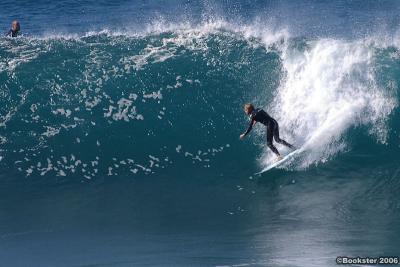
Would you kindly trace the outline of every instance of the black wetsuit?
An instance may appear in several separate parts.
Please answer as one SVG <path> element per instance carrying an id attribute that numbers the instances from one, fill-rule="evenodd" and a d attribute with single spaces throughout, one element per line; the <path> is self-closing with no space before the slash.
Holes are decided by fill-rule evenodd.
<path id="1" fill-rule="evenodd" d="M 17 37 L 19 32 L 20 31 L 15 30 L 17 31 L 15 31 L 11 29 L 7 32 L 6 36 L 15 37 Z"/>
<path id="2" fill-rule="evenodd" d="M 254 122 L 259 122 L 267 126 L 267 145 L 275 154 L 279 156 L 280 155 L 278 151 L 272 142 L 273 142 L 273 138 L 274 138 L 276 142 L 284 145 L 288 147 L 294 149 L 293 145 L 292 145 L 288 143 L 284 140 L 279 138 L 279 126 L 276 120 L 272 118 L 269 114 L 262 109 L 254 109 L 250 115 L 250 123 L 248 128 L 244 134 L 245 135 L 247 135 L 252 129 Z"/>

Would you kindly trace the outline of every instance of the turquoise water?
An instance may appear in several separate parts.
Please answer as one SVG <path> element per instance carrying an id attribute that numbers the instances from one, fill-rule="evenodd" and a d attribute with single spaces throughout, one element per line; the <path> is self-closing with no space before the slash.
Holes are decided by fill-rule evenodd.
<path id="1" fill-rule="evenodd" d="M 399 256 L 400 208 L 398 193 L 400 189 L 398 87 L 400 77 L 397 2 L 367 3 L 310 1 L 300 4 L 285 2 L 192 2 L 94 3 L 65 1 L 56 5 L 42 2 L 21 4 L 15 13 L 21 20 L 24 36 L 17 38 L 0 38 L 0 192 L 0 256 L 6 266 L 333 266 L 337 256 Z M 248 122 L 242 111 L 242 104 L 252 102 L 268 111 L 279 123 L 282 137 L 305 151 L 279 168 L 260 175 L 253 175 L 272 162 L 273 157 L 265 144 L 265 129 L 257 125 L 247 140 L 240 141 L 238 137 L 246 128 Z M 3 19 L 14 19 L 6 4 Z M 290 152 L 278 145 L 280 152 Z"/>

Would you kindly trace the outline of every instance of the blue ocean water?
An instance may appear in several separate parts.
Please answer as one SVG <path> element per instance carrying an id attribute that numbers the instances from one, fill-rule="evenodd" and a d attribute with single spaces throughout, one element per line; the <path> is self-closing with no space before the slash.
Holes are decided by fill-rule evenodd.
<path id="1" fill-rule="evenodd" d="M 15 38 L 0 37 L 0 266 L 336 266 L 336 256 L 399 256 L 400 182 L 399 98 L 400 66 L 399 3 L 395 1 L 34 1 L 0 2 L 0 23 L 6 32 L 12 20 L 20 19 L 22 36 Z M 257 124 L 246 140 L 238 140 L 248 123 L 241 108 L 248 101 L 268 111 L 280 123 L 280 136 L 305 150 L 280 168 L 258 175 L 253 175 L 274 160 L 265 143 L 265 129 Z M 289 153 L 284 147 L 276 145 L 281 152 Z"/>

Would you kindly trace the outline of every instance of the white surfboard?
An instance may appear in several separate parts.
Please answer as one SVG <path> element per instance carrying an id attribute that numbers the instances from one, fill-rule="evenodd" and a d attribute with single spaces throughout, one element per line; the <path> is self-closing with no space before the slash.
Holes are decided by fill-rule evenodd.
<path id="1" fill-rule="evenodd" d="M 257 173 L 255 174 L 257 175 L 261 174 L 272 169 L 277 167 L 281 165 L 300 152 L 301 152 L 301 149 L 296 149 L 282 158 L 281 160 L 277 161 L 266 167 L 264 169 Z"/>

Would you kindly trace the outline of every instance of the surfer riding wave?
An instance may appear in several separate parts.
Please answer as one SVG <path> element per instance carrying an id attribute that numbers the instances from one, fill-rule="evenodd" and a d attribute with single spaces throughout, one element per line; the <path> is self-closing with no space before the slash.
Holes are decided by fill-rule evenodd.
<path id="1" fill-rule="evenodd" d="M 245 133 L 240 135 L 240 139 L 242 139 L 251 131 L 253 126 L 258 122 L 263 124 L 268 128 L 266 133 L 267 137 L 267 146 L 274 152 L 277 157 L 277 160 L 281 160 L 282 158 L 278 150 L 273 144 L 273 139 L 278 143 L 282 144 L 294 150 L 295 147 L 279 137 L 279 126 L 276 120 L 270 116 L 267 112 L 262 109 L 256 108 L 250 103 L 244 105 L 244 112 L 249 115 L 250 123 Z"/>

